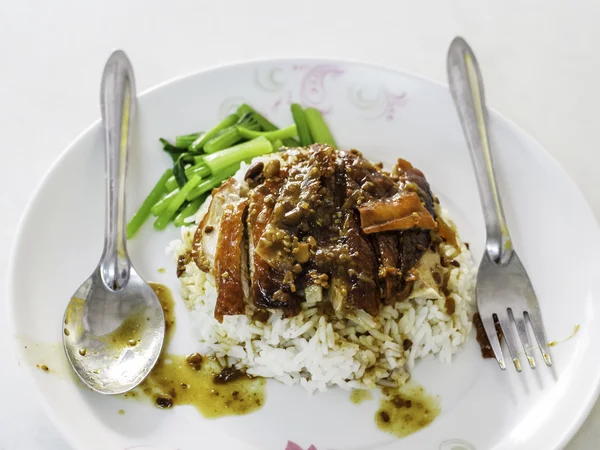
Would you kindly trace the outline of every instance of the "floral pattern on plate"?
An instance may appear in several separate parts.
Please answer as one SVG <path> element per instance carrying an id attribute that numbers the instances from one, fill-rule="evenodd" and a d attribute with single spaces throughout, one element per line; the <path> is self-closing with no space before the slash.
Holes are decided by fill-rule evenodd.
<path id="1" fill-rule="evenodd" d="M 304 450 L 302 447 L 295 443 L 289 440 L 285 449 L 286 450 Z M 306 450 L 317 450 L 317 449 L 314 445 L 310 445 Z"/>
<path id="2" fill-rule="evenodd" d="M 350 82 L 346 92 L 337 92 L 342 84 L 338 82 L 341 77 L 354 79 L 356 74 L 344 67 L 334 64 L 318 64 L 313 65 L 271 66 L 267 67 L 261 66 L 256 70 L 255 77 L 257 86 L 262 90 L 271 94 L 276 94 L 276 98 L 271 103 L 268 109 L 268 114 L 276 114 L 281 108 L 287 108 L 294 102 L 300 103 L 305 107 L 313 107 L 318 109 L 325 115 L 334 111 L 334 98 L 346 98 L 350 106 L 360 111 L 365 119 L 384 119 L 389 121 L 395 119 L 396 110 L 406 104 L 406 92 L 397 92 L 382 82 L 371 82 L 366 85 L 360 76 L 355 82 Z"/>

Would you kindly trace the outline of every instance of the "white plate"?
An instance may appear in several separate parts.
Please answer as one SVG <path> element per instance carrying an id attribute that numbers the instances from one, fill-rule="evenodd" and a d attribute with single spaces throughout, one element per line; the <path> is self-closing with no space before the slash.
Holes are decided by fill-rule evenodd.
<path id="1" fill-rule="evenodd" d="M 287 449 L 360 449 L 387 448 L 459 450 L 480 449 L 553 449 L 562 447 L 580 426 L 596 397 L 600 371 L 594 344 L 600 342 L 598 263 L 600 236 L 597 224 L 583 198 L 569 178 L 533 140 L 496 113 L 491 116 L 498 179 L 515 244 L 536 288 L 550 340 L 565 338 L 578 323 L 581 331 L 572 339 L 552 349 L 556 370 L 556 380 L 545 366 L 518 375 L 511 369 L 501 373 L 494 361 L 481 359 L 473 338 L 448 366 L 429 359 L 419 364 L 413 375 L 429 392 L 440 396 L 442 413 L 428 428 L 401 440 L 377 430 L 374 421 L 377 401 L 353 405 L 347 392 L 336 389 L 310 397 L 303 390 L 270 383 L 265 408 L 247 416 L 206 420 L 190 406 L 163 411 L 139 402 L 97 395 L 74 383 L 61 349 L 61 318 L 68 298 L 95 267 L 101 252 L 104 208 L 104 169 L 102 136 L 99 123 L 94 124 L 66 151 L 48 173 L 26 211 L 15 244 L 9 276 L 10 314 L 19 360 L 51 417 L 77 449 Z M 443 204 L 455 218 L 463 238 L 470 243 L 477 260 L 483 249 L 484 226 L 470 161 L 448 89 L 410 75 L 356 63 L 309 60 L 277 60 L 223 67 L 172 81 L 139 97 L 135 144 L 130 160 L 128 202 L 130 215 L 171 161 L 160 149 L 158 138 L 205 129 L 245 100 L 282 126 L 292 122 L 288 104 L 293 101 L 326 110 L 328 122 L 340 146 L 360 148 L 371 159 L 391 162 L 402 156 L 424 171 Z M 167 284 L 177 296 L 178 284 L 165 245 L 179 234 L 174 228 L 158 234 L 149 222 L 129 246 L 132 259 L 142 277 Z M 183 353 L 195 350 L 185 309 L 179 302 L 176 310 L 178 326 L 172 350 Z M 35 368 L 36 363 L 50 366 L 50 374 Z M 161 266 L 168 269 L 166 275 L 156 272 Z"/>

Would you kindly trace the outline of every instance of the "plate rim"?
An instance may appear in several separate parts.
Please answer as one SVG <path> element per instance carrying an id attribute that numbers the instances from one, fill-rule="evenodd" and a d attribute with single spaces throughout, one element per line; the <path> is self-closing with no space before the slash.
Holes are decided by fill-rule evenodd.
<path id="1" fill-rule="evenodd" d="M 28 200 L 18 221 L 10 248 L 6 274 L 6 288 L 7 298 L 6 307 L 9 336 L 12 342 L 14 354 L 21 373 L 25 371 L 27 382 L 34 386 L 36 400 L 42 407 L 46 415 L 68 444 L 76 447 L 81 442 L 70 433 L 67 424 L 59 420 L 35 380 L 31 370 L 26 370 L 20 363 L 25 356 L 19 344 L 15 317 L 16 313 L 14 306 L 15 301 L 14 282 L 17 275 L 16 260 L 17 249 L 22 241 L 24 225 L 32 210 L 34 201 L 41 194 L 41 190 L 54 171 L 70 153 L 72 153 L 86 136 L 101 126 L 101 119 L 97 118 L 77 135 L 48 167 Z M 323 57 L 263 57 L 237 60 L 225 63 L 212 65 L 203 69 L 195 70 L 169 78 L 146 89 L 136 95 L 137 100 L 158 90 L 185 80 L 222 70 L 228 70 L 243 66 L 273 63 L 327 63 L 358 66 L 404 76 L 442 88 L 449 92 L 448 84 L 409 70 L 397 68 L 389 65 L 375 63 L 349 58 Z M 516 135 L 530 146 L 543 154 L 550 164 L 563 175 L 565 180 L 580 197 L 598 235 L 600 236 L 600 223 L 587 199 L 575 181 L 551 153 L 536 139 L 524 129 L 495 108 L 488 106 L 489 115 L 504 122 L 511 130 Z M 600 396 L 600 371 L 594 387 L 588 391 L 584 404 L 579 407 L 576 420 L 572 426 L 568 427 L 555 444 L 555 449 L 564 448 L 582 427 Z"/>

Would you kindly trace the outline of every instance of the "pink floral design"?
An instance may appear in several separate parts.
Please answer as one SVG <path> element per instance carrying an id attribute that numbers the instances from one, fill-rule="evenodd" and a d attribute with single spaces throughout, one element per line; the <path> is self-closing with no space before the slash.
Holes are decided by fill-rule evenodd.
<path id="1" fill-rule="evenodd" d="M 292 96 L 292 92 L 291 91 L 287 91 L 272 104 L 270 108 L 270 113 L 274 113 L 282 106 L 289 108 L 290 106 L 293 102 Z"/>
<path id="2" fill-rule="evenodd" d="M 288 109 L 292 103 L 297 102 L 306 107 L 313 107 L 321 111 L 324 115 L 333 112 L 334 105 L 328 90 L 335 86 L 336 79 L 346 74 L 346 70 L 342 66 L 334 64 L 320 64 L 316 65 L 294 64 L 290 68 L 276 67 L 271 67 L 260 69 L 256 72 L 257 85 L 263 90 L 277 95 L 268 108 L 268 114 L 275 114 L 282 109 Z M 406 92 L 393 92 L 384 83 L 377 83 L 357 84 L 350 85 L 346 94 L 349 103 L 361 110 L 367 119 L 382 119 L 390 121 L 394 120 L 398 108 L 403 107 L 406 102 Z M 300 85 L 298 90 L 293 89 L 288 79 L 300 77 Z M 224 105 L 221 112 L 231 111 L 230 108 Z"/>
<path id="3" fill-rule="evenodd" d="M 381 117 L 385 116 L 386 120 L 390 121 L 394 119 L 396 107 L 402 106 L 405 101 L 405 93 L 395 94 L 385 89 L 385 99 L 386 97 L 385 107 L 382 113 L 377 117 Z"/>
<path id="4" fill-rule="evenodd" d="M 293 442 L 290 441 L 289 440 L 285 449 L 286 450 L 302 450 L 304 449 L 297 444 Z M 317 450 L 317 448 L 313 445 L 312 445 L 305 450 Z"/>
<path id="5" fill-rule="evenodd" d="M 291 71 L 296 72 L 304 73 L 300 82 L 299 97 L 299 102 L 306 107 L 314 107 L 320 110 L 324 114 L 330 113 L 333 108 L 333 104 L 327 103 L 328 97 L 326 85 L 328 80 L 337 78 L 345 73 L 340 67 L 333 65 L 319 65 L 315 66 L 301 65 L 293 65 Z M 261 88 L 268 91 L 280 91 L 281 93 L 277 99 L 273 102 L 269 110 L 272 114 L 282 107 L 288 108 L 294 101 L 295 95 L 291 89 L 283 89 L 285 83 L 276 83 L 271 75 L 266 76 L 261 74 L 257 79 L 262 80 L 258 83 Z M 274 73 L 277 69 L 272 69 L 270 73 Z"/>
<path id="6" fill-rule="evenodd" d="M 378 85 L 374 85 L 352 86 L 349 90 L 348 97 L 351 104 L 365 112 L 368 119 L 377 119 L 384 118 L 389 121 L 394 119 L 397 108 L 405 105 L 407 95 L 403 92 L 399 93 L 395 93 L 389 90 L 384 84 Z"/>
<path id="7" fill-rule="evenodd" d="M 300 95 L 301 103 L 306 106 L 311 106 L 317 108 L 325 115 L 332 110 L 333 105 L 325 105 L 327 99 L 326 80 L 330 79 L 334 79 L 344 74 L 344 71 L 339 66 L 331 65 L 318 65 L 309 69 L 305 74 L 301 82 L 300 91 Z"/>

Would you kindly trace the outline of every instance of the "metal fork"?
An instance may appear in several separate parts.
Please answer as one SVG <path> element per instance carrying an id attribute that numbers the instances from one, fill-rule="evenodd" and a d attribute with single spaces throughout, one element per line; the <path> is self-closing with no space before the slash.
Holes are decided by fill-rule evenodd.
<path id="1" fill-rule="evenodd" d="M 486 227 L 487 236 L 485 250 L 478 272 L 476 292 L 477 304 L 484 328 L 500 368 L 505 371 L 506 365 L 496 327 L 496 321 L 500 325 L 505 342 L 516 370 L 521 373 L 521 367 L 514 330 L 515 326 L 530 368 L 535 369 L 536 364 L 527 325 L 529 321 L 544 360 L 548 367 L 552 365 L 540 309 L 532 284 L 512 244 L 495 179 L 488 130 L 488 112 L 485 104 L 483 82 L 475 55 L 464 39 L 456 37 L 451 44 L 448 52 L 447 69 L 450 88 L 468 146 L 476 176 Z"/>

